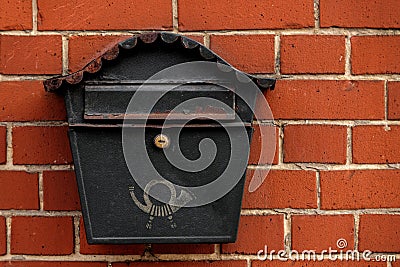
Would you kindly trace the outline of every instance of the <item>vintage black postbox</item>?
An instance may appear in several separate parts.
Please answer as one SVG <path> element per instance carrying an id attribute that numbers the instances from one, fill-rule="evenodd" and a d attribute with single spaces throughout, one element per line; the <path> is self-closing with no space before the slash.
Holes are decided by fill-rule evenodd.
<path id="1" fill-rule="evenodd" d="M 275 80 L 255 78 L 232 69 L 228 64 L 204 46 L 186 37 L 170 33 L 148 33 L 131 37 L 117 45 L 76 73 L 50 79 L 44 82 L 46 90 L 64 94 L 68 114 L 69 134 L 88 242 L 92 244 L 97 243 L 215 243 L 234 242 L 237 234 L 245 176 L 245 171 L 239 171 L 247 164 L 252 133 L 253 108 L 256 98 L 255 94 L 242 89 L 243 85 L 253 81 L 261 89 L 273 88 Z M 220 177 L 222 182 L 215 181 Z"/>

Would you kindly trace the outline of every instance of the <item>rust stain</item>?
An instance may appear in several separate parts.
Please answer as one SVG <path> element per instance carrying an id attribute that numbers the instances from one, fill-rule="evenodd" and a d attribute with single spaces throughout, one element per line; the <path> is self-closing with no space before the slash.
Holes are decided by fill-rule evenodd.
<path id="1" fill-rule="evenodd" d="M 112 60 L 116 58 L 117 58 L 117 57 L 119 53 L 119 49 L 118 45 L 116 45 L 113 47 L 104 54 L 103 54 L 102 58 L 106 59 L 107 60 Z"/>
<path id="2" fill-rule="evenodd" d="M 77 72 L 67 76 L 65 80 L 69 83 L 72 84 L 76 84 L 82 81 L 83 77 L 83 71 L 79 71 Z"/>
<path id="3" fill-rule="evenodd" d="M 139 36 L 139 37 L 143 42 L 148 44 L 151 43 L 155 42 L 158 36 L 158 33 L 146 33 Z"/>
<path id="4" fill-rule="evenodd" d="M 98 58 L 94 60 L 90 63 L 84 68 L 88 73 L 95 73 L 101 69 L 102 63 L 101 57 Z"/>

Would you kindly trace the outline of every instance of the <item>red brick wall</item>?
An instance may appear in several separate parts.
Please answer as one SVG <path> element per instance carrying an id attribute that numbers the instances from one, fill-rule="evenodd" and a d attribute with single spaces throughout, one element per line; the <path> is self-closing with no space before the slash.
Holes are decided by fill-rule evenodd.
<path id="1" fill-rule="evenodd" d="M 0 0 L 0 266 L 120 267 L 125 266 L 221 266 L 240 267 L 286 266 L 400 266 L 398 262 L 334 262 L 327 259 L 321 262 L 259 261 L 256 255 L 265 245 L 274 250 L 296 250 L 313 249 L 319 252 L 330 247 L 336 249 L 336 241 L 343 237 L 348 243 L 346 249 L 367 250 L 395 256 L 400 260 L 400 0 L 271 0 L 267 1 L 163 0 L 112 1 L 82 0 Z M 180 245 L 87 245 L 67 136 L 63 100 L 58 96 L 44 92 L 40 81 L 53 76 L 78 70 L 111 45 L 133 33 L 153 30 L 172 31 L 187 35 L 205 44 L 239 69 L 265 77 L 278 78 L 275 91 L 265 94 L 275 118 L 277 152 L 271 171 L 258 192 L 245 193 L 237 243 L 231 244 Z M 266 173 L 264 166 L 249 165 L 250 172 L 263 177 Z M 259 138 L 256 130 L 250 163 L 254 164 Z M 144 260 L 171 261 L 177 262 L 138 262 Z"/>

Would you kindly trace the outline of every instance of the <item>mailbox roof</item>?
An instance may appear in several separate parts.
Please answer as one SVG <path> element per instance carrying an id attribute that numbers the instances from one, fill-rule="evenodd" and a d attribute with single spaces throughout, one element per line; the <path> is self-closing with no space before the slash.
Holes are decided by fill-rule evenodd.
<path id="1" fill-rule="evenodd" d="M 93 60 L 82 69 L 78 71 L 68 75 L 55 77 L 44 81 L 44 86 L 47 91 L 56 91 L 61 87 L 63 83 L 71 84 L 71 85 L 80 83 L 83 79 L 85 73 L 96 73 L 102 69 L 102 60 L 112 60 L 118 57 L 120 49 L 132 49 L 136 46 L 139 39 L 144 43 L 147 44 L 153 43 L 160 37 L 163 42 L 168 43 L 173 43 L 179 41 L 184 48 L 189 49 L 198 49 L 200 55 L 205 59 L 227 65 L 232 66 L 205 46 L 187 37 L 177 34 L 166 32 L 154 32 L 150 33 L 146 33 L 135 35 L 121 42 L 105 52 L 105 53 Z M 267 89 L 274 89 L 275 80 L 270 78 L 259 78 L 246 74 L 250 78 L 260 87 Z"/>

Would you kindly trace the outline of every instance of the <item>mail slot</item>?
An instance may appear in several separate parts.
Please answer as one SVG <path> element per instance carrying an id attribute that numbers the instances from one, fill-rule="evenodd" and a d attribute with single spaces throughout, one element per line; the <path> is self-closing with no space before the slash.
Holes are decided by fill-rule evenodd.
<path id="1" fill-rule="evenodd" d="M 106 84 L 108 85 L 87 84 L 85 87 L 85 112 L 84 119 L 141 119 L 145 118 L 152 119 L 165 119 L 168 115 L 170 119 L 183 119 L 197 115 L 198 119 L 204 118 L 225 119 L 235 119 L 234 107 L 235 103 L 234 98 L 234 92 L 225 87 L 207 83 L 188 83 L 184 84 L 162 83 L 148 83 L 144 84 L 132 82 L 118 85 Z M 127 115 L 126 110 L 130 100 L 139 87 L 142 87 L 143 92 L 150 98 L 155 98 L 154 94 L 163 91 L 163 88 L 173 86 L 173 90 L 171 90 L 157 102 L 149 115 L 145 114 L 144 108 L 139 105 L 132 106 L 133 109 Z M 220 106 L 214 106 L 209 103 L 201 103 L 205 105 L 190 106 L 183 109 L 174 109 L 178 104 L 195 97 L 209 97 L 225 103 L 230 109 L 225 109 Z"/>
<path id="2" fill-rule="evenodd" d="M 117 45 L 76 73 L 50 79 L 44 82 L 46 90 L 64 95 L 67 109 L 70 140 L 88 243 L 92 244 L 111 243 L 115 244 L 138 243 L 228 243 L 236 240 L 245 180 L 245 171 L 249 154 L 248 144 L 252 135 L 252 124 L 255 95 L 249 95 L 237 85 L 242 82 L 232 70 L 226 70 L 230 65 L 204 46 L 186 37 L 170 33 L 151 33 L 133 36 Z M 272 89 L 275 81 L 271 79 L 258 79 L 246 74 L 242 74 L 262 89 Z M 202 69 L 189 68 L 187 64 L 211 64 Z M 235 170 L 239 166 L 244 166 L 244 172 L 227 173 L 228 169 Z M 166 70 L 168 75 L 160 76 Z M 225 194 L 220 192 L 227 187 Z M 223 182 L 216 181 L 221 177 Z"/>

